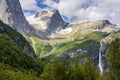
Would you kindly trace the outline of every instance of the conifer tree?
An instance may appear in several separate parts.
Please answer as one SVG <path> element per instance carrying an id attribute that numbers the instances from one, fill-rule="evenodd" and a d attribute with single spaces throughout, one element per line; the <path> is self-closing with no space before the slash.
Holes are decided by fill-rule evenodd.
<path id="1" fill-rule="evenodd" d="M 109 63 L 109 79 L 114 80 L 120 80 L 120 39 L 116 39 L 112 42 L 107 54 L 107 58 Z"/>

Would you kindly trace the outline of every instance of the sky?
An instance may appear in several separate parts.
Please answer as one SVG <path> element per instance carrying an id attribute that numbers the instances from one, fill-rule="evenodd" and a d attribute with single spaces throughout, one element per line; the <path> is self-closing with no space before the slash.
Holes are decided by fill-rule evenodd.
<path id="1" fill-rule="evenodd" d="M 80 22 L 93 21 L 104 20 L 108 20 L 114 24 L 120 25 L 120 0 L 20 0 L 21 5 L 25 16 L 26 16 L 26 18 L 31 16 L 34 15 L 35 15 L 35 13 L 43 11 L 54 10 L 54 9 L 59 11 L 63 19 L 67 22 Z"/>

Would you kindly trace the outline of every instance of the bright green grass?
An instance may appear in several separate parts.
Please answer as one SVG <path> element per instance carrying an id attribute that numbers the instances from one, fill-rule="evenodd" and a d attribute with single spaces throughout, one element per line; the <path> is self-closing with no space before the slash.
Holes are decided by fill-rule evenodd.
<path id="1" fill-rule="evenodd" d="M 43 40 L 36 37 L 32 37 L 32 38 L 34 41 L 34 49 L 36 53 L 36 55 L 40 58 L 46 58 L 47 60 L 51 60 L 56 57 L 62 57 L 62 53 L 69 51 L 75 51 L 80 48 L 84 50 L 87 50 L 88 51 L 88 55 L 91 56 L 93 54 L 97 53 L 99 50 L 100 45 L 99 42 L 107 36 L 109 35 L 109 34 L 101 32 L 94 32 L 89 34 L 83 35 L 79 35 L 81 34 L 76 32 L 74 36 L 72 34 L 72 36 L 71 40 L 68 40 L 68 38 L 61 39 L 51 40 Z"/>
<path id="2" fill-rule="evenodd" d="M 44 42 L 44 43 L 40 41 L 41 40 L 35 37 L 32 37 L 32 38 L 34 42 L 33 41 L 33 46 L 37 56 L 38 56 L 38 58 L 42 57 L 47 54 L 52 50 L 52 46 L 50 45 L 48 44 L 50 43 Z"/>
<path id="3" fill-rule="evenodd" d="M 46 58 L 50 60 L 54 58 L 55 57 L 61 57 L 61 54 L 67 51 L 75 51 L 80 48 L 84 50 L 87 50 L 88 51 L 88 55 L 91 56 L 93 54 L 97 53 L 99 50 L 100 45 L 99 42 L 109 34 L 97 32 L 96 33 L 92 33 L 88 35 L 84 36 L 84 38 L 82 39 L 79 37 L 74 40 L 75 41 L 70 42 L 66 42 L 61 44 L 57 46 L 55 50 L 50 53 L 52 54 L 49 54 Z"/>

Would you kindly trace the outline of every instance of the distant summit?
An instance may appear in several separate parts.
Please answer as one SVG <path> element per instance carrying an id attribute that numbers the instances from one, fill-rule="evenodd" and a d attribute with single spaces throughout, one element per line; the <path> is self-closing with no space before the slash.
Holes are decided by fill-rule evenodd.
<path id="1" fill-rule="evenodd" d="M 96 29 L 97 29 L 107 32 L 112 32 L 117 29 L 116 25 L 112 24 L 109 20 L 101 20 L 94 23 L 96 23 L 97 24 Z"/>
<path id="2" fill-rule="evenodd" d="M 38 30 L 44 31 L 43 32 L 47 35 L 49 35 L 53 33 L 57 30 L 64 28 L 69 24 L 65 22 L 64 22 L 58 10 L 55 10 L 51 11 L 45 11 L 37 13 L 34 17 L 35 18 L 29 19 L 28 20 L 32 26 Z"/>

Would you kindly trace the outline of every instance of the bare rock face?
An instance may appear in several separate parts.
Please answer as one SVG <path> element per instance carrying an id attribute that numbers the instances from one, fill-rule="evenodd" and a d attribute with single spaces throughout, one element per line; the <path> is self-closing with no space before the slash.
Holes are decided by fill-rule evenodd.
<path id="1" fill-rule="evenodd" d="M 32 30 L 30 25 L 29 24 L 26 20 L 23 14 L 19 0 L 0 0 L 0 19 L 5 23 L 9 25 L 14 29 L 23 34 L 24 33 L 28 33 Z"/>
<path id="2" fill-rule="evenodd" d="M 28 23 L 23 14 L 19 0 L 0 0 L 0 20 L 1 20 L 5 23 L 9 25 L 11 26 L 9 27 L 11 27 L 22 34 L 26 34 L 33 33 L 34 31 L 34 30 L 29 23 Z M 21 37 L 22 39 L 22 37 L 17 36 L 12 40 L 15 42 L 21 45 L 23 44 L 23 46 L 21 47 L 23 51 L 32 57 L 35 57 L 35 54 L 33 50 L 30 50 L 30 48 L 33 48 L 29 45 L 25 45 L 24 42 L 26 41 L 22 41 Z M 0 29 L 0 33 L 4 32 L 4 30 L 1 26 Z"/>
<path id="3" fill-rule="evenodd" d="M 51 34 L 56 32 L 56 31 L 64 28 L 69 24 L 65 22 L 64 22 L 61 16 L 58 11 L 59 10 L 54 10 L 52 11 L 45 11 L 37 13 L 34 17 L 35 18 L 28 19 L 29 23 L 36 29 L 39 30 L 39 34 L 38 32 L 39 35 L 43 34 L 45 36 L 51 35 Z"/>
<path id="4" fill-rule="evenodd" d="M 114 31 L 116 31 L 120 28 L 117 28 L 117 25 L 113 24 L 107 20 L 103 20 L 95 22 L 95 23 L 99 25 L 96 26 L 96 30 L 101 30 L 99 31 L 110 33 Z"/>
<path id="5" fill-rule="evenodd" d="M 105 28 L 106 27 L 112 27 L 116 25 L 114 25 L 107 20 L 100 20 L 102 21 L 97 21 L 98 25 L 99 23 L 98 29 L 102 29 L 101 30 Z"/>
<path id="6" fill-rule="evenodd" d="M 4 31 L 4 30 L 0 25 L 0 33 L 3 33 Z"/>

